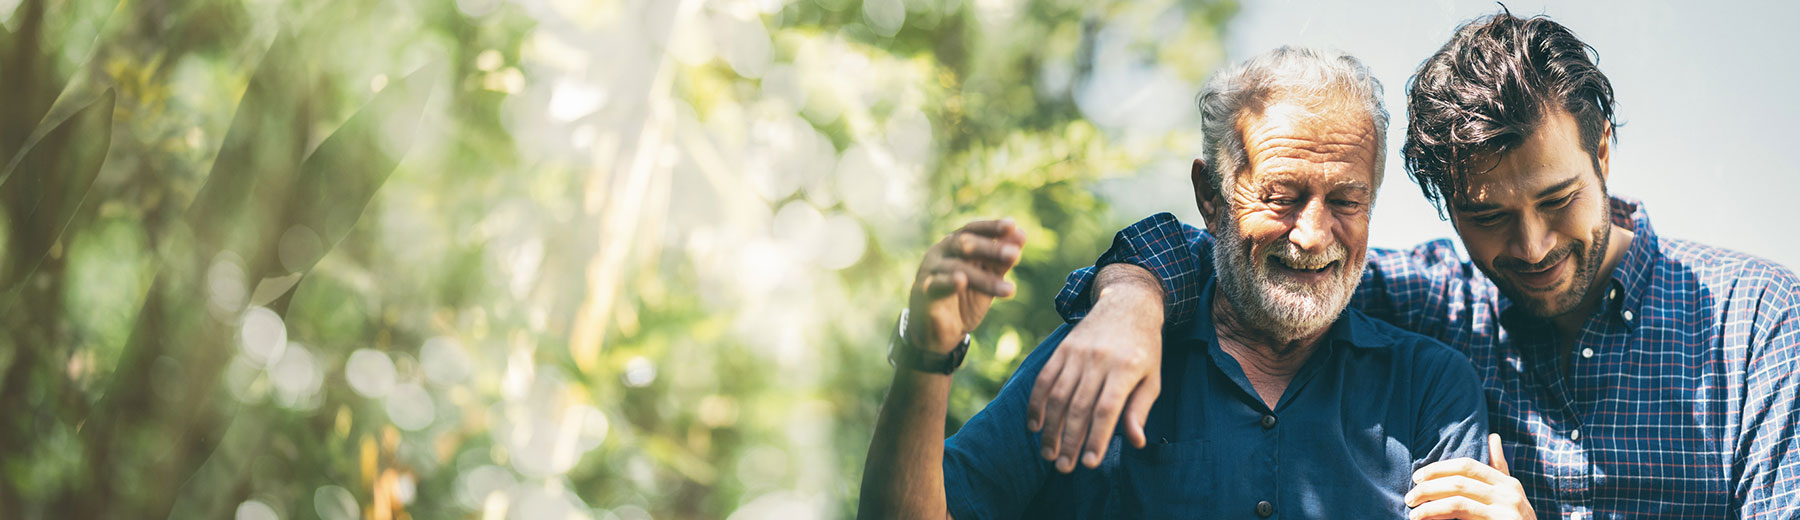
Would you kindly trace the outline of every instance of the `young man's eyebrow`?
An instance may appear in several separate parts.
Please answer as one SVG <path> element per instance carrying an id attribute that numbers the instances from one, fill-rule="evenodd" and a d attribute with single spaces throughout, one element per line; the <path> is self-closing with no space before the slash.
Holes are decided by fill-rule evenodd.
<path id="1" fill-rule="evenodd" d="M 1576 174 L 1542 190 L 1534 198 L 1541 199 L 1549 197 L 1568 188 L 1579 181 L 1582 174 Z M 1504 209 L 1499 204 L 1480 202 L 1464 202 L 1456 205 L 1457 211 L 1465 213 L 1472 213 Z"/>
<path id="2" fill-rule="evenodd" d="M 1580 180 L 1581 175 L 1577 174 L 1555 184 L 1542 190 L 1538 193 L 1536 198 L 1541 199 L 1546 198 L 1564 190 L 1571 186 Z"/>

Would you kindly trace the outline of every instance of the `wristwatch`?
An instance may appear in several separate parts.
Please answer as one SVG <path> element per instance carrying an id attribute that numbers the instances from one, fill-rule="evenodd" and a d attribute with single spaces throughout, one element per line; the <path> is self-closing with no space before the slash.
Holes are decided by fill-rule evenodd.
<path id="1" fill-rule="evenodd" d="M 908 325 L 910 309 L 903 309 L 898 319 L 895 331 L 890 339 L 888 357 L 890 365 L 923 372 L 950 375 L 962 364 L 971 341 L 971 336 L 966 333 L 960 343 L 948 352 L 942 353 L 928 351 L 914 345 L 905 335 Z"/>

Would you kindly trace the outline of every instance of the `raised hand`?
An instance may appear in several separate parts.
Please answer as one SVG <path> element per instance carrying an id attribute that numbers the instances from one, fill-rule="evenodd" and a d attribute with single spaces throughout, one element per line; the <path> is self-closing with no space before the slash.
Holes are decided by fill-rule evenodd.
<path id="1" fill-rule="evenodd" d="M 1016 288 L 1003 277 L 1019 261 L 1025 236 L 1010 218 L 969 223 L 928 249 L 913 283 L 909 305 L 911 317 L 906 334 L 920 348 L 935 352 L 947 352 L 956 346 L 964 336 L 979 324 L 996 296 L 1011 296 Z"/>

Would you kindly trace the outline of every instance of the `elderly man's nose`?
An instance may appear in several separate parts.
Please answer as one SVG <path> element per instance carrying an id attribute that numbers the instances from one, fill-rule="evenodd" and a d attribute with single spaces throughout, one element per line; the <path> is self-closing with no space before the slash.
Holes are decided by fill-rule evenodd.
<path id="1" fill-rule="evenodd" d="M 1289 234 L 1289 240 L 1297 247 L 1306 251 L 1319 251 L 1330 244 L 1332 223 L 1329 216 L 1329 212 L 1323 201 L 1315 200 L 1309 202 L 1301 209 Z"/>

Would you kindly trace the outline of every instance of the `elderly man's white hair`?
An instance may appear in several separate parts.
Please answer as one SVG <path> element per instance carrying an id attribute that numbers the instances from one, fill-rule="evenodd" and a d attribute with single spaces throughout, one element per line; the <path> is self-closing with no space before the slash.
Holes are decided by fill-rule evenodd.
<path id="1" fill-rule="evenodd" d="M 1275 98 L 1321 99 L 1336 96 L 1361 103 L 1367 111 L 1375 131 L 1373 187 L 1380 187 L 1385 167 L 1386 137 L 1389 117 L 1382 100 L 1382 87 L 1360 60 L 1341 51 L 1282 46 L 1217 72 L 1208 80 L 1197 99 L 1202 118 L 1203 156 L 1210 164 L 1209 180 L 1216 193 L 1223 193 L 1220 188 L 1234 184 L 1237 175 L 1248 163 L 1246 145 L 1237 124 L 1247 110 L 1259 110 Z"/>

